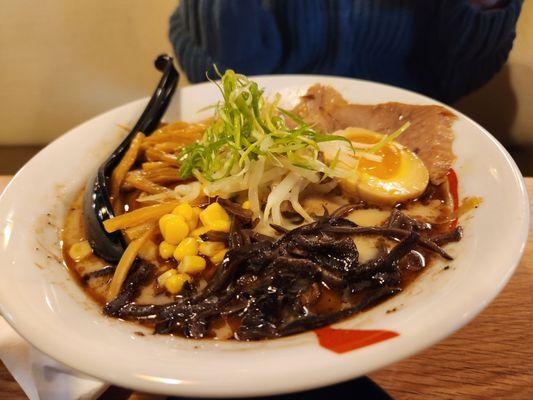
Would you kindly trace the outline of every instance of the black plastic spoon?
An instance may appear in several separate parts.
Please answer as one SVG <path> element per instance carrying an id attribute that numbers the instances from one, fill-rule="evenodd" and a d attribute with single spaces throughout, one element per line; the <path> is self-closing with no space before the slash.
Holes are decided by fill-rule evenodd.
<path id="1" fill-rule="evenodd" d="M 88 240 L 96 255 L 112 263 L 118 262 L 125 248 L 125 242 L 120 232 L 109 233 L 104 230 L 103 221 L 113 217 L 114 213 L 110 199 L 109 182 L 113 170 L 125 154 L 132 140 L 139 131 L 147 135 L 151 134 L 158 126 L 171 100 L 179 80 L 179 75 L 174 67 L 172 57 L 165 55 L 160 55 L 155 62 L 155 66 L 163 75 L 149 102 L 135 126 L 122 142 L 99 168 L 95 176 L 90 179 L 85 189 L 83 210 L 86 230 Z"/>

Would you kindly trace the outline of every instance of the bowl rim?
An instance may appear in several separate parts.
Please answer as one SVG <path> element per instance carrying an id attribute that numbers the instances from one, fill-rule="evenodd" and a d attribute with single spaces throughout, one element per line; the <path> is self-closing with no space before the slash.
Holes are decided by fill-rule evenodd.
<path id="1" fill-rule="evenodd" d="M 268 395 L 298 391 L 341 382 L 354 377 L 353 373 L 349 368 L 339 369 L 334 372 L 313 371 L 312 378 L 297 382 L 277 382 L 267 389 L 263 388 L 240 390 L 231 387 L 217 388 L 220 393 L 193 385 L 183 385 L 178 392 L 175 385 L 163 385 L 144 379 L 133 380 L 116 374 L 110 379 L 102 374 L 96 369 L 78 369 L 70 356 L 51 354 L 50 349 L 40 343 L 36 344 L 33 336 L 25 330 L 20 318 L 9 312 L 10 304 L 0 290 L 0 313 L 17 332 L 39 350 L 60 362 L 80 372 L 106 381 L 110 380 L 115 384 L 140 390 L 160 393 L 210 397 L 221 396 L 232 396 L 237 397 L 255 395 Z M 476 306 L 470 307 L 466 315 L 457 319 L 445 329 L 434 334 L 422 344 L 412 343 L 388 357 L 386 364 L 376 361 L 362 368 L 362 373 L 367 373 L 426 349 L 462 327 L 470 321 L 495 298 L 511 277 L 524 251 L 529 230 L 529 205 L 528 196 L 524 180 L 516 164 L 504 147 L 486 130 L 470 118 L 453 108 L 421 94 L 393 86 L 364 80 L 333 76 L 329 78 L 350 83 L 357 82 L 374 85 L 410 93 L 432 104 L 444 106 L 478 130 L 498 151 L 505 159 L 506 166 L 510 169 L 520 197 L 520 206 L 525 216 L 519 228 L 520 243 L 515 242 L 514 257 L 507 262 L 504 275 L 500 279 Z M 33 160 L 47 150 L 50 146 L 66 137 L 74 130 L 80 129 L 107 115 L 111 115 L 122 109 L 127 109 L 137 103 L 145 102 L 148 97 L 126 103 L 94 117 L 78 125 L 53 141 L 30 160 L 13 178 L 6 187 L 0 197 L 0 204 L 16 180 L 31 166 Z M 250 77 L 256 80 L 282 80 L 303 79 L 308 82 L 325 80 L 323 76 L 315 75 L 296 75 L 262 75 Z M 212 83 L 207 82 L 178 89 L 179 91 L 186 92 Z"/>

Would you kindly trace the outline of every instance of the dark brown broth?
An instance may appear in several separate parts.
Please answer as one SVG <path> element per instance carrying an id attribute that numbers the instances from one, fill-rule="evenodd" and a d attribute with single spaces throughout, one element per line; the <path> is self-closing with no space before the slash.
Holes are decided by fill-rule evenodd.
<path id="1" fill-rule="evenodd" d="M 69 270 L 77 281 L 89 296 L 101 306 L 105 306 L 105 292 L 110 281 L 111 275 L 92 279 L 85 283 L 82 278 L 84 274 L 103 268 L 107 265 L 104 261 L 93 255 L 88 258 L 77 263 L 69 256 L 68 249 L 71 245 L 79 241 L 85 240 L 85 235 L 81 210 L 81 193 L 73 204 L 68 214 L 63 232 L 63 259 Z M 419 199 L 397 206 L 408 214 L 410 210 L 425 209 L 432 210 L 437 208 L 438 214 L 430 219 L 438 224 L 432 224 L 431 235 L 446 231 L 451 217 L 451 212 L 448 206 L 449 196 L 446 185 L 436 186 L 430 184 L 424 195 Z M 318 314 L 329 314 L 340 310 L 350 305 L 343 302 L 337 293 L 323 286 L 320 297 L 307 307 L 312 312 Z M 181 296 L 171 296 L 156 285 L 155 281 L 143 288 L 141 296 L 135 302 L 139 304 L 162 304 L 174 301 Z M 402 289 L 409 285 L 425 268 L 415 268 L 417 264 L 405 256 L 400 263 Z M 324 203 L 331 211 L 347 200 L 340 196 L 330 197 L 320 196 L 310 200 L 309 206 L 313 208 L 311 203 L 315 202 L 321 208 Z M 240 318 L 232 317 L 215 319 L 209 329 L 211 335 L 215 335 L 216 329 L 228 324 L 235 331 L 240 325 Z M 208 281 L 216 271 L 216 266 L 209 264 L 207 269 L 195 278 L 194 285 L 198 284 L 201 280 Z M 429 266 L 435 255 L 426 250 L 418 248 L 417 252 L 425 267 Z M 171 262 L 158 259 L 155 263 L 158 275 L 175 265 Z M 129 194 L 120 200 L 132 208 L 137 207 Z M 381 212 L 389 212 L 391 208 L 379 209 L 367 206 L 367 210 L 375 209 Z M 389 249 L 396 243 L 389 239 L 384 240 Z M 426 216 L 418 216 L 421 221 L 427 220 Z"/>

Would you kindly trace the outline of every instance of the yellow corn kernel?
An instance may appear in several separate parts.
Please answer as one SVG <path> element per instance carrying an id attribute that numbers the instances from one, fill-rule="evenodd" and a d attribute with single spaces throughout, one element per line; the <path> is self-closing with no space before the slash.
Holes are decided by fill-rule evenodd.
<path id="1" fill-rule="evenodd" d="M 183 203 L 179 205 L 172 211 L 173 214 L 180 215 L 185 219 L 187 220 L 192 218 L 194 213 L 192 207 L 187 203 Z"/>
<path id="2" fill-rule="evenodd" d="M 190 221 L 188 221 L 191 231 L 197 228 L 199 223 L 199 214 L 200 214 L 202 210 L 198 207 L 193 207 L 193 215 Z"/>
<path id="3" fill-rule="evenodd" d="M 190 231 L 192 231 L 197 228 L 198 224 L 199 216 L 199 214 L 193 211 L 191 218 L 186 220 L 189 227 Z"/>
<path id="4" fill-rule="evenodd" d="M 203 234 L 211 230 L 207 227 L 203 226 L 192 231 L 191 236 L 198 238 Z"/>
<path id="5" fill-rule="evenodd" d="M 194 256 L 198 254 L 198 246 L 197 239 L 191 237 L 187 237 L 179 243 L 179 244 L 175 249 L 173 254 L 174 258 L 178 261 L 182 261 L 185 256 Z"/>
<path id="6" fill-rule="evenodd" d="M 229 232 L 230 228 L 230 221 L 228 220 L 216 220 L 212 222 L 210 226 L 209 225 L 210 230 L 224 232 Z"/>
<path id="7" fill-rule="evenodd" d="M 182 273 L 187 273 L 192 274 L 203 271 L 206 267 L 206 260 L 200 256 L 194 255 L 186 255 L 180 263 L 178 267 L 178 271 Z"/>
<path id="8" fill-rule="evenodd" d="M 191 282 L 192 278 L 188 274 L 184 273 L 177 273 L 179 274 L 174 274 L 164 281 L 164 285 L 165 289 L 172 294 L 176 294 L 180 292 L 183 288 L 185 282 Z"/>
<path id="9" fill-rule="evenodd" d="M 159 253 L 162 259 L 166 260 L 173 256 L 174 251 L 177 247 L 165 241 L 162 241 L 159 245 Z"/>
<path id="10" fill-rule="evenodd" d="M 219 251 L 212 256 L 210 258 L 211 262 L 216 265 L 220 264 L 223 260 L 228 250 L 226 248 Z"/>
<path id="11" fill-rule="evenodd" d="M 164 286 L 165 281 L 172 276 L 177 274 L 177 271 L 174 269 L 170 269 L 158 276 L 157 281 L 160 286 Z"/>
<path id="12" fill-rule="evenodd" d="M 138 253 L 138 256 L 142 259 L 146 261 L 152 261 L 156 259 L 157 258 L 158 250 L 158 246 L 151 240 L 147 240 L 140 249 Z"/>
<path id="13" fill-rule="evenodd" d="M 216 253 L 225 248 L 225 244 L 221 242 L 215 242 L 207 241 L 199 244 L 198 249 L 200 254 L 210 257 L 214 256 Z"/>
<path id="14" fill-rule="evenodd" d="M 247 200 L 242 203 L 242 208 L 248 210 L 250 209 L 250 201 Z"/>
<path id="15" fill-rule="evenodd" d="M 200 213 L 199 217 L 204 226 L 208 227 L 212 229 L 211 226 L 215 221 L 227 221 L 229 226 L 230 219 L 229 216 L 221 205 L 217 203 L 213 203 L 207 207 Z"/>
<path id="16" fill-rule="evenodd" d="M 71 246 L 69 250 L 69 256 L 76 262 L 78 262 L 92 254 L 93 250 L 88 241 L 81 241 L 83 242 L 76 243 Z"/>
<path id="17" fill-rule="evenodd" d="M 200 209 L 196 207 L 194 208 L 187 203 L 184 203 L 179 205 L 174 209 L 172 213 L 183 217 L 187 223 L 190 231 L 194 230 L 198 224 L 199 212 L 194 210 L 197 208 L 200 212 Z"/>
<path id="18" fill-rule="evenodd" d="M 174 214 L 165 214 L 159 221 L 159 225 L 161 233 L 165 241 L 173 245 L 177 245 L 188 235 L 189 231 L 189 227 L 185 220 L 182 216 Z"/>

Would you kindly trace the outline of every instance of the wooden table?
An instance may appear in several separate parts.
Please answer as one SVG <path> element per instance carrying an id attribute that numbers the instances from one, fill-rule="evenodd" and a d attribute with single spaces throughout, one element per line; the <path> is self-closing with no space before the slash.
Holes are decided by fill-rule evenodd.
<path id="1" fill-rule="evenodd" d="M 370 377 L 383 387 L 396 399 L 501 399 L 512 400 L 533 399 L 533 235 L 530 228 L 530 235 L 524 255 L 513 277 L 495 301 L 467 326 L 444 341 L 417 355 L 371 374 Z M 0 362 L 0 399 L 25 399 L 24 394 L 4 366 Z M 161 399 L 162 397 L 134 393 L 118 388 L 110 388 L 101 399 L 152 399 Z M 533 178 L 526 178 L 530 199 L 533 199 Z M 0 191 L 5 185 L 10 177 L 0 177 Z"/>

